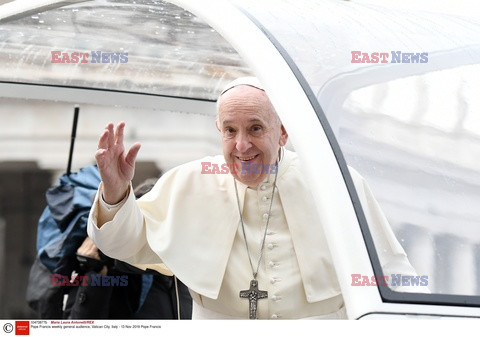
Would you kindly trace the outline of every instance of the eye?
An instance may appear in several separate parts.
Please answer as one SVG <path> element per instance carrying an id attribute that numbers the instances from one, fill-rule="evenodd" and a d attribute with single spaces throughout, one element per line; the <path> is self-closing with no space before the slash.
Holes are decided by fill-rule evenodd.
<path id="1" fill-rule="evenodd" d="M 224 130 L 224 135 L 228 137 L 230 137 L 234 135 L 235 133 L 235 129 L 231 127 L 225 127 Z"/>
<path id="2" fill-rule="evenodd" d="M 263 127 L 259 125 L 255 125 L 251 127 L 251 131 L 256 133 L 262 131 Z"/>

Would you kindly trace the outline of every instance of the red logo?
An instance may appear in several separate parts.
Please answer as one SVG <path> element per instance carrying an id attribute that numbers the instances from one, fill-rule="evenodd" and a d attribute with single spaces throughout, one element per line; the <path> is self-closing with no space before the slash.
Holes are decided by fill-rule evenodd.
<path id="1" fill-rule="evenodd" d="M 15 321 L 15 335 L 29 335 L 30 329 L 30 325 L 29 321 Z"/>

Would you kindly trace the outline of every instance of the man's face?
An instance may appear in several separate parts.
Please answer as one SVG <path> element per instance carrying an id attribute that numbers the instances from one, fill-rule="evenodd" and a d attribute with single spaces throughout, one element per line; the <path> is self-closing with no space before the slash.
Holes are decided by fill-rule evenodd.
<path id="1" fill-rule="evenodd" d="M 238 169 L 231 172 L 234 177 L 241 182 L 251 187 L 255 187 L 264 180 L 271 170 L 271 165 L 275 163 L 278 158 L 278 153 L 281 146 L 285 145 L 288 138 L 286 131 L 279 121 L 265 92 L 250 86 L 242 85 L 233 88 L 224 93 L 219 100 L 217 126 L 222 135 L 223 151 L 226 162 L 230 167 L 234 166 Z"/>

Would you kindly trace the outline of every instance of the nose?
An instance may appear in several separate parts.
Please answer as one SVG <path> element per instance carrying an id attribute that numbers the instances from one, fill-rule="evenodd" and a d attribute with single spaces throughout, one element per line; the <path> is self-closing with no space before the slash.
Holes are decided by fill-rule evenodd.
<path id="1" fill-rule="evenodd" d="M 245 153 L 248 149 L 252 147 L 252 145 L 249 138 L 249 135 L 245 133 L 239 133 L 236 138 L 236 147 L 237 151 L 241 153 Z"/>

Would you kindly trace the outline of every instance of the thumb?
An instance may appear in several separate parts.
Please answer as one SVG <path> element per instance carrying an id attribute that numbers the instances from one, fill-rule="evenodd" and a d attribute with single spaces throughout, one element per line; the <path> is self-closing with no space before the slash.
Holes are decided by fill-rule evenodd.
<path id="1" fill-rule="evenodd" d="M 125 160 L 129 165 L 134 166 L 137 155 L 140 149 L 141 145 L 140 143 L 135 143 L 129 150 L 125 158 Z"/>

